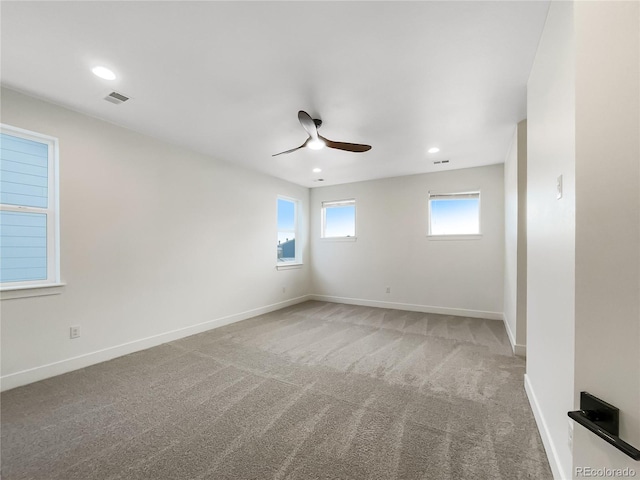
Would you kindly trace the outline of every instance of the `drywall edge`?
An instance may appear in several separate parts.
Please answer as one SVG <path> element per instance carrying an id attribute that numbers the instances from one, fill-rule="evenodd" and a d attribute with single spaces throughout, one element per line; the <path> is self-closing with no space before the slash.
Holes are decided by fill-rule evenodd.
<path id="1" fill-rule="evenodd" d="M 506 332 L 513 351 L 516 356 L 526 357 L 526 345 L 518 344 L 516 343 L 515 338 L 508 321 L 506 312 L 502 314 L 502 319 L 504 323 Z"/>
<path id="2" fill-rule="evenodd" d="M 527 396 L 544 446 L 553 476 L 555 480 L 567 480 L 562 475 L 563 469 L 561 463 L 560 458 L 549 430 L 532 385 L 527 374 L 524 374 L 524 385 Z"/>

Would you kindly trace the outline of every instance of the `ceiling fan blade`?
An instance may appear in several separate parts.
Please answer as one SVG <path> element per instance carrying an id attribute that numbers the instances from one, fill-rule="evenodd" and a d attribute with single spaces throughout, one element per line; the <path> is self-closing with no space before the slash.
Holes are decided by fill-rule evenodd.
<path id="1" fill-rule="evenodd" d="M 285 151 L 272 155 L 272 157 L 279 156 L 279 155 L 288 154 L 300 149 L 304 148 L 307 144 L 309 140 L 308 138 L 301 146 Z"/>
<path id="2" fill-rule="evenodd" d="M 321 136 L 318 137 L 325 142 L 325 144 L 328 148 L 332 148 L 346 151 L 355 152 L 365 152 L 373 148 L 369 145 L 348 143 L 344 142 L 335 142 L 327 139 Z"/>
<path id="3" fill-rule="evenodd" d="M 307 113 L 303 111 L 298 111 L 298 117 L 299 121 L 303 127 L 307 132 L 312 139 L 315 140 L 318 138 L 317 128 L 315 123 L 311 116 Z"/>

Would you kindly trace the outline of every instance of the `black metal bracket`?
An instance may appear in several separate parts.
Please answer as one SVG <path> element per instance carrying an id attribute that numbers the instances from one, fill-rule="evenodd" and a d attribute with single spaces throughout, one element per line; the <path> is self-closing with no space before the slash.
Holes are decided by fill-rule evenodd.
<path id="1" fill-rule="evenodd" d="M 568 416 L 636 461 L 640 461 L 640 451 L 619 438 L 619 409 L 601 400 L 586 392 L 581 392 L 580 403 L 580 410 L 568 412 Z"/>

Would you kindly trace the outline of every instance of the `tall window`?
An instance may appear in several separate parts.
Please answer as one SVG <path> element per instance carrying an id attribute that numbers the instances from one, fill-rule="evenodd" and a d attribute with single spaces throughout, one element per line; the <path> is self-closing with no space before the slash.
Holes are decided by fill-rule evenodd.
<path id="1" fill-rule="evenodd" d="M 322 238 L 355 238 L 356 216 L 356 209 L 355 199 L 349 200 L 322 202 Z"/>
<path id="2" fill-rule="evenodd" d="M 428 204 L 429 230 L 428 234 L 433 236 L 454 235 L 480 235 L 480 191 L 473 192 L 438 194 L 429 194 Z"/>
<path id="3" fill-rule="evenodd" d="M 277 261 L 279 264 L 284 263 L 300 263 L 300 258 L 299 249 L 296 244 L 296 240 L 298 231 L 298 201 L 290 198 L 282 197 L 278 197 L 277 202 L 277 227 L 278 231 L 277 246 Z"/>
<path id="4" fill-rule="evenodd" d="M 58 148 L 57 139 L 2 124 L 0 130 L 0 287 L 4 288 L 32 286 L 59 282 L 57 214 L 57 162 Z"/>

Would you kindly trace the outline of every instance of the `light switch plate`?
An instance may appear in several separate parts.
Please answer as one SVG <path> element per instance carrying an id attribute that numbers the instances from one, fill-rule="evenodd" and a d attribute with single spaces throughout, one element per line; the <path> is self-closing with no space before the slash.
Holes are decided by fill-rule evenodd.
<path id="1" fill-rule="evenodd" d="M 556 186 L 557 192 L 557 199 L 561 199 L 563 195 L 563 176 L 561 175 L 557 177 L 557 182 Z"/>

